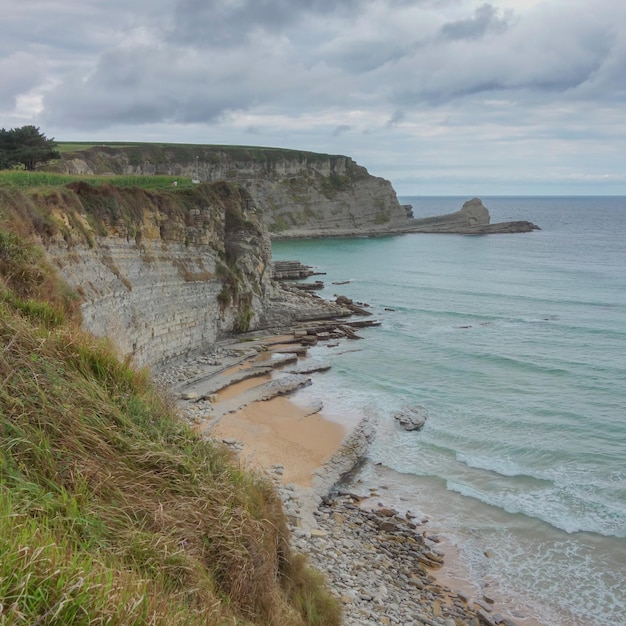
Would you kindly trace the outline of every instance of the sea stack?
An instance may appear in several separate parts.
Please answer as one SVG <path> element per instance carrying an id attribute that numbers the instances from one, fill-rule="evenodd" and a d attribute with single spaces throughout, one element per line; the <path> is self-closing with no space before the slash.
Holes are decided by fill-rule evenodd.
<path id="1" fill-rule="evenodd" d="M 485 207 L 480 199 L 475 197 L 475 198 L 465 202 L 457 215 L 459 219 L 465 221 L 465 223 L 460 225 L 469 228 L 475 228 L 490 225 L 490 215 L 488 209 Z"/>

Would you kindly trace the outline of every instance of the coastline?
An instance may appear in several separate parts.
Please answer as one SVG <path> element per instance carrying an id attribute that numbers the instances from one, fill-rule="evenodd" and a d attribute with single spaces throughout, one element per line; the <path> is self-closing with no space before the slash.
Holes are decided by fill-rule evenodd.
<path id="1" fill-rule="evenodd" d="M 542 626 L 546 624 L 507 610 L 498 597 L 474 589 L 458 557 L 458 549 L 445 538 L 445 528 L 438 533 L 428 526 L 427 516 L 416 521 L 412 512 L 393 510 L 375 488 L 361 495 L 341 492 L 341 479 L 365 458 L 375 427 L 365 419 L 350 425 L 320 407 L 298 403 L 290 394 L 313 382 L 307 376 L 296 372 L 308 370 L 299 362 L 306 359 L 306 351 L 295 347 L 300 331 L 236 342 L 225 342 L 215 354 L 202 356 L 162 374 L 161 381 L 176 394 L 181 412 L 201 435 L 229 446 L 242 464 L 269 476 L 282 498 L 295 549 L 307 555 L 311 563 L 328 578 L 331 590 L 342 599 L 345 624 L 428 624 L 432 626 L 473 625 Z"/>

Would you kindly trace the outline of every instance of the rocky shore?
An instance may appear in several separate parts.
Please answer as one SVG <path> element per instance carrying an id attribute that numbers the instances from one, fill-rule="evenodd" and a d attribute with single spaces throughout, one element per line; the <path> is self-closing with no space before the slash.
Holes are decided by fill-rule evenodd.
<path id="1" fill-rule="evenodd" d="M 310 562 L 327 576 L 331 587 L 340 598 L 344 606 L 344 623 L 348 626 L 364 626 L 386 624 L 396 624 L 406 626 L 494 626 L 498 624 L 514 626 L 514 620 L 493 610 L 493 601 L 490 597 L 473 598 L 462 592 L 456 592 L 439 582 L 433 573 L 443 566 L 444 554 L 439 548 L 440 537 L 425 530 L 426 520 L 417 520 L 409 513 L 402 515 L 383 506 L 368 510 L 361 507 L 362 498 L 353 494 L 336 493 L 324 499 L 315 512 L 316 527 L 307 532 L 297 527 L 293 527 L 293 545 L 299 551 L 308 555 Z M 287 510 L 298 502 L 297 487 L 286 486 L 281 488 Z"/>
<path id="2" fill-rule="evenodd" d="M 423 626 L 531 626 L 530 622 L 494 606 L 493 599 L 478 591 L 470 592 L 450 589 L 437 575 L 444 564 L 444 554 L 440 547 L 440 538 L 428 528 L 428 520 L 386 507 L 378 494 L 359 495 L 341 492 L 341 479 L 364 458 L 376 427 L 364 419 L 336 442 L 334 452 L 326 457 L 312 473 L 310 481 L 288 482 L 289 471 L 288 462 L 274 462 L 261 468 L 277 486 L 291 530 L 294 549 L 306 555 L 313 566 L 326 576 L 330 587 L 341 600 L 344 608 L 344 623 L 348 626 L 391 624 Z M 221 420 L 246 406 L 257 412 L 271 400 L 312 382 L 305 372 L 327 369 L 329 365 L 309 366 L 300 363 L 313 337 L 334 346 L 331 341 L 350 341 L 341 329 L 347 322 L 327 320 L 308 327 L 301 326 L 278 336 L 249 337 L 247 341 L 227 341 L 210 353 L 159 372 L 158 380 L 176 396 L 181 412 L 203 436 L 225 444 L 237 455 L 242 455 L 247 444 L 236 437 L 216 436 Z M 292 421 L 319 412 L 320 406 L 298 415 L 294 404 Z M 236 393 L 223 394 L 230 389 Z"/>

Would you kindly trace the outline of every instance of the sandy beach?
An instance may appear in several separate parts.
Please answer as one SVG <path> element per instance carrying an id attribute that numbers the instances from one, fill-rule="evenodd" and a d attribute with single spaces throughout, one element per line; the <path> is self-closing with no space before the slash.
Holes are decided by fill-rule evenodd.
<path id="1" fill-rule="evenodd" d="M 334 483 L 366 453 L 362 436 L 356 447 L 351 440 L 358 428 L 351 433 L 349 428 L 321 410 L 321 406 L 308 406 L 293 400 L 293 390 L 312 381 L 297 374 L 306 358 L 303 354 L 284 362 L 283 349 L 289 350 L 289 344 L 280 344 L 281 336 L 246 346 L 246 352 L 207 367 L 195 364 L 183 385 L 179 385 L 188 417 L 203 436 L 222 442 L 234 451 L 242 465 L 270 476 L 281 495 L 293 535 L 295 548 L 307 554 L 313 564 L 327 576 L 331 587 L 343 600 L 345 625 L 408 624 L 436 626 L 468 625 L 543 626 L 538 622 L 517 615 L 515 621 L 498 600 L 477 592 L 466 580 L 456 549 L 423 520 L 414 520 L 408 512 L 387 508 L 383 491 L 362 498 L 354 495 L 325 499 Z M 289 372 L 285 372 L 283 363 L 289 363 Z"/>
<path id="2" fill-rule="evenodd" d="M 320 467 L 339 449 L 347 431 L 345 427 L 327 420 L 318 413 L 310 414 L 306 407 L 302 407 L 285 397 L 277 397 L 270 400 L 255 403 L 232 414 L 225 415 L 210 431 L 212 437 L 224 440 L 235 439 L 243 445 L 240 454 L 240 458 L 243 464 L 257 469 L 278 468 L 282 466 L 281 482 L 286 483 L 294 483 L 302 487 L 311 487 L 313 472 Z M 229 398 L 235 391 L 228 389 L 223 394 Z M 238 385 L 250 384 L 250 380 Z"/>

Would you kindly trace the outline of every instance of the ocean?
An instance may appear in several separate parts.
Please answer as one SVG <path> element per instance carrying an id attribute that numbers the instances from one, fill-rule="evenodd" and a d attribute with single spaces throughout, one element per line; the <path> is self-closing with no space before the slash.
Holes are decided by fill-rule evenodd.
<path id="1" fill-rule="evenodd" d="M 626 625 L 626 197 L 483 197 L 493 221 L 529 220 L 542 228 L 532 233 L 478 236 L 415 234 L 388 237 L 274 242 L 274 259 L 296 259 L 326 273 L 322 298 L 338 293 L 368 304 L 380 327 L 359 331 L 364 341 L 348 341 L 335 348 L 318 345 L 309 358 L 330 361 L 333 369 L 314 378 L 314 384 L 297 395 L 298 402 L 324 401 L 326 415 L 351 425 L 367 414 L 377 422 L 377 433 L 366 462 L 353 478 L 351 487 L 362 494 L 374 487 L 386 503 L 424 516 L 455 547 L 457 574 L 480 594 L 495 597 L 518 617 L 536 618 L 552 626 Z M 458 210 L 467 197 L 400 197 L 401 204 L 412 204 L 416 218 Z M 429 417 L 420 432 L 406 432 L 395 425 L 394 412 L 418 405 Z"/>

